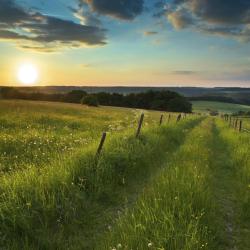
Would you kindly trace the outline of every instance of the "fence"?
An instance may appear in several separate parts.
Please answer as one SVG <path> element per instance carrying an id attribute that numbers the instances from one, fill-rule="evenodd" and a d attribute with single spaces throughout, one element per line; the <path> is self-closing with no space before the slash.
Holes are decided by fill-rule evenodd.
<path id="1" fill-rule="evenodd" d="M 101 153 L 104 146 L 105 141 L 107 137 L 107 133 L 105 132 L 103 132 L 98 148 L 96 153 L 96 157 L 98 157 Z M 137 139 L 140 136 L 143 124 L 144 118 L 145 116 L 143 112 L 140 116 L 139 120 L 138 125 L 135 136 Z M 177 123 L 182 119 L 186 119 L 186 114 L 180 114 L 177 116 L 176 123 Z M 164 116 L 162 113 L 160 117 L 159 123 L 160 127 L 163 123 Z M 169 123 L 171 119 L 171 114 L 168 115 L 167 123 Z"/>
<path id="2" fill-rule="evenodd" d="M 250 133 L 250 130 L 244 127 L 243 124 L 243 120 L 238 117 L 235 117 L 235 118 L 231 116 L 227 115 L 223 115 L 222 118 L 223 119 L 227 122 L 229 122 L 229 127 L 231 127 L 240 132 L 245 132 Z"/>

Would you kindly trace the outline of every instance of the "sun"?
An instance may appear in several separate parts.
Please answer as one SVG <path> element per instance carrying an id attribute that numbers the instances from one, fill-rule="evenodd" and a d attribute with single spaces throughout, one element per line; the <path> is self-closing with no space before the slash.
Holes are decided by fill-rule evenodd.
<path id="1" fill-rule="evenodd" d="M 32 64 L 25 64 L 21 65 L 18 71 L 18 78 L 21 83 L 25 85 L 28 85 L 35 84 L 38 78 L 38 71 L 36 67 Z"/>

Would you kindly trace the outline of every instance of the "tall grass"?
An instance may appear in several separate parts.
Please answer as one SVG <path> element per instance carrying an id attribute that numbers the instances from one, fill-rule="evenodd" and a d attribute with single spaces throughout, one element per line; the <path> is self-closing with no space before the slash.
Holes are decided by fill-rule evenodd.
<path id="1" fill-rule="evenodd" d="M 149 177 L 154 175 L 163 163 L 167 156 L 172 154 L 184 140 L 185 136 L 202 118 L 190 118 L 189 120 L 183 121 L 177 125 L 173 123 L 167 126 L 144 129 L 139 141 L 135 139 L 134 130 L 123 132 L 107 141 L 104 151 L 98 161 L 95 157 L 97 141 L 87 147 L 78 147 L 71 156 L 55 159 L 49 164 L 43 165 L 39 168 L 33 167 L 1 176 L 0 197 L 0 247 L 7 249 L 92 249 L 96 238 L 111 224 L 110 217 L 117 217 L 117 211 L 121 211 L 135 199 L 136 192 L 140 192 L 142 185 Z"/>
<path id="2" fill-rule="evenodd" d="M 218 126 L 221 132 L 221 136 L 223 140 L 227 143 L 228 151 L 228 157 L 230 160 L 232 168 L 231 170 L 232 174 L 233 184 L 231 187 L 232 198 L 234 202 L 233 212 L 234 214 L 235 234 L 235 238 L 236 244 L 238 249 L 245 250 L 249 249 L 250 243 L 250 153 L 250 134 L 245 132 L 240 133 L 232 129 L 229 129 L 227 124 L 222 121 L 217 121 Z"/>
<path id="3" fill-rule="evenodd" d="M 34 167 L 39 168 L 50 163 L 55 159 L 69 156 L 79 148 L 85 147 L 90 144 L 99 137 L 103 131 L 115 134 L 126 130 L 129 128 L 135 128 L 140 114 L 143 110 L 135 110 L 131 109 L 106 107 L 96 108 L 90 108 L 85 106 L 73 104 L 21 101 L 6 101 L 0 100 L 0 175 L 16 171 Z M 146 116 L 144 126 L 151 126 L 159 122 L 160 114 L 159 112 L 144 111 Z"/>
<path id="4" fill-rule="evenodd" d="M 216 207 L 210 184 L 212 178 L 210 166 L 211 142 L 211 138 L 213 138 L 212 126 L 212 122 L 205 121 L 202 125 L 194 129 L 189 135 L 183 146 L 178 150 L 174 156 L 170 158 L 164 168 L 151 182 L 140 197 L 134 208 L 128 209 L 126 213 L 119 218 L 116 224 L 95 249 L 135 249 L 139 250 L 150 249 L 192 250 L 199 249 L 216 249 L 216 242 L 214 233 L 216 223 L 215 219 Z"/>

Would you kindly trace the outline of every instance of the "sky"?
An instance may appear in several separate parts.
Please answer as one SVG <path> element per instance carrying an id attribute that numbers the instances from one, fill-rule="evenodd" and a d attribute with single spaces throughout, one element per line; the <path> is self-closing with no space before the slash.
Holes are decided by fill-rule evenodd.
<path id="1" fill-rule="evenodd" d="M 0 86 L 22 86 L 22 82 L 18 73 L 23 65 L 33 65 L 39 77 L 32 84 L 40 86 L 45 85 L 120 86 L 194 86 L 203 87 L 226 86 L 235 86 L 250 87 L 250 0 L 52 0 L 0 0 Z"/>

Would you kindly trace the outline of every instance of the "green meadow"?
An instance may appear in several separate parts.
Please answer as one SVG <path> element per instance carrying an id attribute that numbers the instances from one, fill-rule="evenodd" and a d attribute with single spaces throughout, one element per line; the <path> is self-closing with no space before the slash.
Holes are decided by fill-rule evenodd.
<path id="1" fill-rule="evenodd" d="M 237 249 L 246 250 L 250 247 L 250 133 L 240 132 L 229 127 L 227 122 L 218 117 L 188 115 L 176 123 L 177 114 L 160 112 L 110 107 L 100 107 L 96 108 L 72 104 L 42 102 L 18 101 L 0 101 L 0 249 L 60 249 L 113 250 L 124 249 L 143 250 L 147 249 L 162 250 L 196 250 L 200 249 L 217 250 Z M 103 131 L 108 133 L 100 156 L 95 155 Z M 135 137 L 139 119 L 142 111 L 145 115 L 140 136 Z M 164 115 L 162 125 L 159 124 L 161 114 Z"/>
<path id="2" fill-rule="evenodd" d="M 211 111 L 217 111 L 221 113 L 225 113 L 229 114 L 238 112 L 239 111 L 250 111 L 250 106 L 238 104 L 226 103 L 222 102 L 204 101 L 192 101 L 193 107 L 193 111 L 196 112 L 208 113 Z"/>

